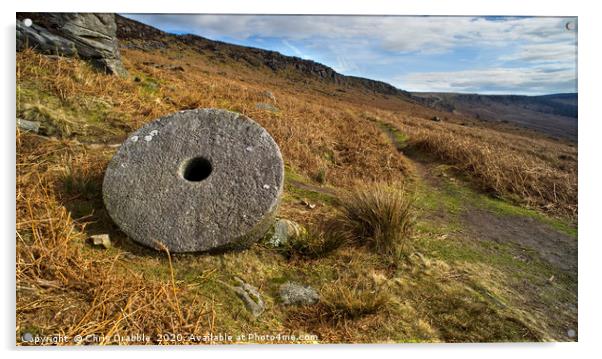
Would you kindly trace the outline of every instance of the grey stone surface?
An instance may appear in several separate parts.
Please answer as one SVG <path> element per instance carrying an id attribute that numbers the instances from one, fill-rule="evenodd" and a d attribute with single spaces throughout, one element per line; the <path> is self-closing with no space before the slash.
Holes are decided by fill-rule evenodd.
<path id="1" fill-rule="evenodd" d="M 148 124 L 129 136 L 112 159 L 106 171 L 103 186 L 104 202 L 109 214 L 122 230 L 135 241 L 154 248 L 158 247 L 157 242 L 163 243 L 171 252 L 217 251 L 244 248 L 262 237 L 273 222 L 283 188 L 284 167 L 279 148 L 267 131 L 250 119 L 242 115 L 224 110 L 198 109 L 178 112 L 161 118 Z M 212 170 L 207 172 L 207 160 Z M 194 171 L 188 171 L 190 162 Z"/>
<path id="2" fill-rule="evenodd" d="M 264 91 L 263 90 L 262 95 L 265 97 L 273 101 L 276 101 L 276 99 L 274 95 L 271 91 Z"/>
<path id="3" fill-rule="evenodd" d="M 90 237 L 90 241 L 96 246 L 101 246 L 105 248 L 106 249 L 110 248 L 112 245 L 110 238 L 108 234 L 99 234 L 95 235 L 91 235 Z"/>
<path id="4" fill-rule="evenodd" d="M 273 112 L 278 112 L 279 110 L 279 109 L 272 105 L 268 103 L 256 103 L 256 109 L 268 111 Z"/>
<path id="5" fill-rule="evenodd" d="M 306 232 L 305 228 L 296 222 L 285 219 L 278 219 L 274 224 L 274 231 L 272 235 L 267 242 L 270 246 L 278 247 L 283 245 L 289 241 L 291 237 L 299 236 Z"/>
<path id="6" fill-rule="evenodd" d="M 18 16 L 30 18 L 34 21 L 31 26 L 26 26 L 21 20 L 17 19 L 17 49 L 21 50 L 27 47 L 33 48 L 37 51 L 48 54 L 67 56 L 77 56 L 90 61 L 93 65 L 110 73 L 121 75 L 127 74 L 121 62 L 116 33 L 115 14 L 102 13 L 24 13 Z"/>
<path id="7" fill-rule="evenodd" d="M 319 300 L 319 295 L 316 290 L 309 286 L 304 286 L 300 284 L 292 282 L 288 282 L 281 285 L 279 291 L 281 300 L 283 304 L 288 305 L 309 305 L 316 304 Z"/>
<path id="8" fill-rule="evenodd" d="M 231 287 L 244 304 L 247 309 L 252 313 L 255 318 L 261 315 L 265 309 L 265 305 L 260 293 L 256 288 L 245 282 L 239 278 L 235 278 L 239 285 Z"/>
<path id="9" fill-rule="evenodd" d="M 36 121 L 30 121 L 18 118 L 17 117 L 16 121 L 19 128 L 25 131 L 31 131 L 29 132 L 39 133 L 40 129 L 40 122 Z"/>

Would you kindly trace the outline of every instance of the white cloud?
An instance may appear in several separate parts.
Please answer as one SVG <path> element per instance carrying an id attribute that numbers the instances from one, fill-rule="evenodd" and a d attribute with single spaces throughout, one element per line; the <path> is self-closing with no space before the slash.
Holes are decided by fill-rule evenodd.
<path id="1" fill-rule="evenodd" d="M 550 62 L 559 63 L 574 62 L 577 57 L 577 48 L 574 43 L 568 42 L 561 42 L 557 43 L 536 43 L 521 45 L 516 52 L 499 57 L 501 61 L 526 61 L 534 63 L 545 63 Z"/>
<path id="2" fill-rule="evenodd" d="M 344 56 L 337 56 L 336 59 L 336 65 L 333 66 L 334 70 L 340 73 L 348 73 L 356 71 L 360 70 L 359 69 L 359 68 L 355 61 L 352 60 Z"/>
<path id="3" fill-rule="evenodd" d="M 521 41 L 537 43 L 548 43 L 554 41 L 571 42 L 575 40 L 575 32 L 567 30 L 565 26 L 568 21 L 575 21 L 574 18 L 556 18 L 548 17 L 526 18 L 511 18 L 495 21 L 480 17 L 439 17 L 359 16 L 287 16 L 225 15 L 132 15 L 133 18 L 165 28 L 180 31 L 186 31 L 204 36 L 227 36 L 237 39 L 246 39 L 252 36 L 285 38 L 289 40 L 334 39 L 340 40 L 362 38 L 377 42 L 385 50 L 401 52 L 421 52 L 436 53 L 445 52 L 457 46 L 504 46 Z"/>
<path id="4" fill-rule="evenodd" d="M 282 40 L 282 43 L 288 48 L 295 54 L 295 56 L 302 58 L 307 58 L 307 56 L 298 48 L 286 40 Z"/>
<path id="5" fill-rule="evenodd" d="M 550 88 L 558 89 L 557 92 L 576 92 L 574 69 L 549 66 L 544 66 L 536 68 L 498 68 L 442 72 L 426 72 L 412 73 L 406 76 L 395 78 L 394 83 L 400 87 L 411 91 L 442 92 L 494 93 L 501 94 L 515 93 L 530 94 L 542 94 L 549 93 Z"/>

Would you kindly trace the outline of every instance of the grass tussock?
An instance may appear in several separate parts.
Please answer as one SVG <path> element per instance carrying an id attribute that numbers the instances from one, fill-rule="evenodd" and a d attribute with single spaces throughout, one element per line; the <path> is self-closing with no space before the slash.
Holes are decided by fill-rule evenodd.
<path id="1" fill-rule="evenodd" d="M 337 222 L 339 231 L 352 242 L 366 245 L 378 253 L 388 256 L 396 256 L 408 246 L 415 221 L 415 214 L 413 206 L 414 197 L 403 185 L 395 184 L 374 183 L 359 186 L 341 199 L 340 212 Z"/>
<path id="2" fill-rule="evenodd" d="M 370 281 L 360 281 L 352 285 L 348 283 L 344 284 L 335 284 L 324 289 L 321 294 L 322 315 L 329 320 L 336 322 L 343 322 L 349 320 L 355 320 L 369 315 L 380 314 L 388 309 L 393 302 L 391 294 L 384 288 L 374 286 Z"/>
<path id="3" fill-rule="evenodd" d="M 394 330 L 391 326 L 406 320 L 397 317 L 393 320 L 394 324 L 388 320 L 390 316 L 399 314 L 399 303 L 395 300 L 395 295 L 390 287 L 376 285 L 372 279 L 365 273 L 359 269 L 354 275 L 350 273 L 324 285 L 320 291 L 320 302 L 314 305 L 295 308 L 288 312 L 288 322 L 298 324 L 307 331 L 320 333 L 321 338 L 326 342 L 371 342 L 367 333 L 373 334 L 387 326 L 387 330 Z"/>
<path id="4" fill-rule="evenodd" d="M 288 258 L 298 258 L 317 259 L 325 257 L 344 245 L 347 239 L 337 231 L 322 228 L 329 225 L 319 227 L 311 226 L 297 236 L 293 236 L 283 246 L 283 253 Z"/>

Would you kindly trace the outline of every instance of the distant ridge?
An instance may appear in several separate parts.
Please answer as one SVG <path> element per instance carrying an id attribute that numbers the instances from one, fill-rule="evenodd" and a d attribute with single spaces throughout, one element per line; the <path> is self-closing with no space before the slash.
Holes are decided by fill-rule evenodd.
<path id="1" fill-rule="evenodd" d="M 578 95 L 575 93 L 563 93 L 555 94 L 530 96 L 526 95 L 491 95 L 475 94 L 453 93 L 429 92 L 413 92 L 412 95 L 420 99 L 422 103 L 447 111 L 452 111 L 455 109 L 454 104 L 461 100 L 474 103 L 484 103 L 491 101 L 502 104 L 519 106 L 539 112 L 569 117 L 577 118 L 577 101 Z"/>
<path id="2" fill-rule="evenodd" d="M 567 138 L 573 140 L 577 139 L 578 93 L 566 93 L 535 96 L 513 95 L 491 95 L 429 92 L 413 92 L 412 96 L 420 103 L 433 109 L 470 117 L 485 121 L 496 121 L 516 124 L 523 127 L 530 128 L 557 137 Z"/>

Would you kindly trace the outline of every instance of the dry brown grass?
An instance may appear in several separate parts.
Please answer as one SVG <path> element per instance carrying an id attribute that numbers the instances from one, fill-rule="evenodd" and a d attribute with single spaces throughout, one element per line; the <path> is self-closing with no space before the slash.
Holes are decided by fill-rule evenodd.
<path id="1" fill-rule="evenodd" d="M 365 120 L 354 114 L 359 110 L 352 104 L 318 95 L 309 88 L 292 86 L 273 76 L 237 67 L 231 69 L 225 64 L 215 65 L 197 54 L 183 52 L 179 61 L 187 64 L 185 73 L 155 68 L 144 63 L 166 63 L 166 56 L 125 49 L 124 61 L 132 76 L 139 80 L 116 78 L 97 73 L 84 62 L 71 59 L 51 59 L 28 50 L 17 54 L 18 93 L 28 101 L 18 101 L 17 114 L 28 119 L 26 104 L 33 102 L 48 106 L 48 96 L 62 100 L 54 106 L 61 110 L 62 122 L 71 122 L 72 132 L 94 135 L 91 140 L 101 139 L 105 141 L 120 142 L 129 132 L 158 117 L 178 110 L 202 107 L 228 109 L 242 113 L 254 119 L 267 129 L 277 142 L 287 163 L 309 178 L 319 177 L 319 173 L 327 171 L 332 185 L 347 186 L 355 180 L 397 180 L 407 173 L 407 166 L 389 145 L 387 139 L 376 126 L 366 126 Z M 90 110 L 92 98 L 101 99 L 107 104 L 107 110 L 101 114 L 103 128 L 96 131 L 89 130 L 96 124 L 86 123 L 78 113 Z M 280 111 L 274 112 L 257 109 L 254 105 L 261 102 L 272 102 Z M 263 94 L 267 89 L 275 94 L 276 101 L 268 100 Z M 237 76 L 223 76 L 224 67 Z M 30 94 L 32 88 L 36 90 L 36 97 Z"/>
<path id="2" fill-rule="evenodd" d="M 314 225 L 306 228 L 308 229 L 299 235 L 289 239 L 284 245 L 282 251 L 288 258 L 299 258 L 316 259 L 324 257 L 330 254 L 347 243 L 347 238 L 335 230 L 329 230 L 328 225 L 323 225 L 324 229 Z"/>
<path id="3" fill-rule="evenodd" d="M 366 316 L 377 314 L 381 314 L 387 311 L 389 306 L 393 305 L 393 300 L 390 292 L 385 289 L 377 287 L 369 281 L 359 281 L 353 284 L 347 283 L 338 283 L 323 290 L 321 294 L 321 304 L 322 308 L 321 315 L 328 320 L 338 323 L 344 322 L 348 320 L 356 320 Z"/>
<path id="4" fill-rule="evenodd" d="M 366 94 L 349 92 L 342 97 L 328 97 L 314 90 L 315 85 L 296 84 L 293 92 L 291 85 L 269 73 L 254 72 L 237 64 L 215 64 L 195 53 L 182 52 L 178 61 L 187 64 L 185 73 L 156 68 L 143 63 L 167 63 L 165 55 L 124 50 L 125 63 L 139 82 L 99 74 L 83 62 L 70 59 L 52 59 L 27 51 L 17 54 L 19 93 L 27 97 L 27 101 L 18 101 L 18 115 L 32 119 L 49 118 L 63 126 L 66 133 L 97 140 L 119 142 L 130 132 L 147 122 L 164 114 L 183 109 L 201 107 L 227 108 L 249 116 L 268 129 L 279 145 L 288 164 L 305 176 L 323 182 L 328 172 L 328 182 L 335 186 L 349 187 L 356 181 L 388 181 L 402 179 L 408 172 L 407 166 L 375 123 L 366 120 L 364 114 L 368 109 L 410 137 L 410 144 L 415 148 L 432 154 L 474 177 L 484 189 L 500 196 L 510 197 L 515 201 L 555 213 L 574 216 L 577 211 L 576 148 L 529 133 L 524 135 L 493 130 L 487 127 L 464 126 L 454 123 L 436 123 L 426 120 L 432 111 L 411 104 L 399 105 L 395 112 L 376 109 L 392 107 L 391 102 L 375 98 L 372 108 L 365 103 Z M 274 112 L 257 109 L 255 103 L 272 102 L 280 111 Z M 86 122 L 81 113 L 97 111 L 101 123 Z M 267 99 L 263 94 L 267 90 L 273 92 L 277 100 Z M 50 95 L 61 100 L 53 107 L 48 103 Z M 32 102 L 30 91 L 33 83 L 37 91 Z M 328 92 L 328 84 L 320 84 Z"/>
<path id="5" fill-rule="evenodd" d="M 36 327 L 17 328 L 18 333 L 23 330 L 41 334 L 61 334 L 69 336 L 95 334 L 103 334 L 108 337 L 101 344 L 106 344 L 112 334 L 145 331 L 150 334 L 199 330 L 199 326 L 210 320 L 211 312 L 206 302 L 199 302 L 181 306 L 179 296 L 185 289 L 175 285 L 174 280 L 165 282 L 149 281 L 140 273 L 125 269 L 121 264 L 121 253 L 98 253 L 92 254 L 85 244 L 85 223 L 76 223 L 59 199 L 57 175 L 64 170 L 60 160 L 69 158 L 76 161 L 91 161 L 86 157 L 75 157 L 78 151 L 66 141 L 48 141 L 32 135 L 25 135 L 17 132 L 17 323 L 37 322 Z"/>
<path id="6" fill-rule="evenodd" d="M 170 112 L 193 107 L 220 107 L 246 113 L 267 128 L 279 144 L 289 165 L 309 178 L 327 167 L 333 185 L 344 185 L 356 178 L 397 178 L 405 172 L 403 160 L 396 156 L 376 127 L 355 131 L 364 121 L 349 113 L 345 107 L 326 106 L 326 99 L 290 96 L 270 87 L 277 97 L 278 113 L 257 110 L 254 103 L 266 101 L 262 94 L 267 87 L 247 84 L 215 73 L 208 73 L 200 60 L 187 67 L 186 76 L 143 65 L 144 61 L 164 61 L 164 56 L 125 51 L 125 62 L 132 75 L 142 80 L 119 78 L 98 73 L 82 60 L 46 57 L 31 51 L 17 53 L 17 112 L 20 117 L 39 121 L 51 128 L 56 139 L 17 133 L 17 281 L 19 290 L 17 298 L 17 322 L 26 326 L 17 328 L 17 334 L 26 331 L 43 334 L 61 333 L 71 335 L 126 333 L 130 332 L 169 333 L 213 332 L 226 319 L 217 317 L 211 300 L 205 296 L 199 296 L 185 284 L 167 280 L 150 280 L 147 274 L 124 264 L 123 250 L 99 252 L 85 244 L 89 228 L 116 233 L 103 211 L 99 194 L 103 171 L 115 148 L 98 147 L 98 143 L 118 143 L 129 133 L 148 121 Z M 378 164 L 386 160 L 392 165 L 384 168 Z"/>
<path id="7" fill-rule="evenodd" d="M 487 128 L 469 127 L 454 123 L 436 123 L 425 119 L 413 118 L 409 119 L 389 116 L 389 120 L 410 138 L 408 142 L 411 149 L 432 155 L 445 162 L 453 165 L 461 172 L 476 180 L 481 187 L 497 196 L 507 198 L 521 204 L 541 209 L 554 214 L 576 218 L 577 212 L 577 149 L 565 143 L 538 136 L 530 136 L 491 130 Z"/>

